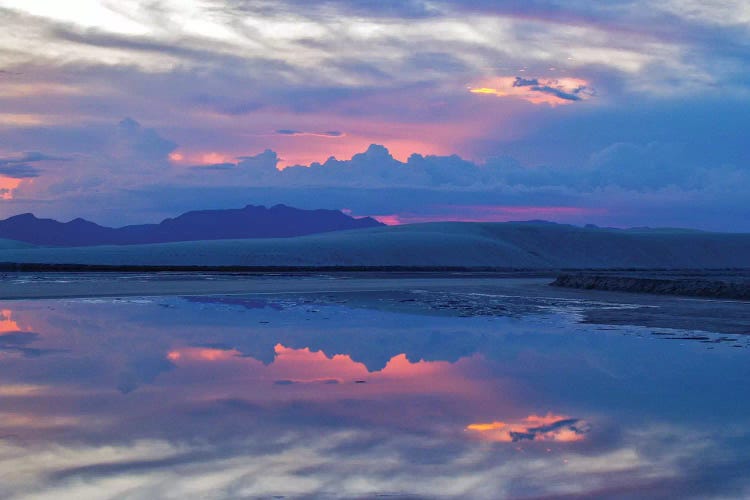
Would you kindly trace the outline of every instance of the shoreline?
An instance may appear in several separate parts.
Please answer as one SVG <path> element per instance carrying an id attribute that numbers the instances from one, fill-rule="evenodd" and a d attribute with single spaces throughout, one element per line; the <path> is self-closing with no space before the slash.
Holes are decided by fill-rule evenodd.
<path id="1" fill-rule="evenodd" d="M 418 289 L 444 290 L 447 286 L 452 290 L 469 291 L 501 289 L 521 283 L 532 283 L 544 289 L 555 275 L 503 275 L 480 273 L 435 274 L 431 273 L 325 273 L 320 271 L 315 273 L 262 274 L 225 274 L 159 273 L 124 275 L 109 273 L 92 275 L 51 273 L 24 275 L 11 280 L 7 274 L 0 281 L 0 300 L 19 300 L 176 295 L 184 296 L 207 295 L 326 293 L 385 292 Z M 71 279 L 50 279 L 59 277 Z"/>

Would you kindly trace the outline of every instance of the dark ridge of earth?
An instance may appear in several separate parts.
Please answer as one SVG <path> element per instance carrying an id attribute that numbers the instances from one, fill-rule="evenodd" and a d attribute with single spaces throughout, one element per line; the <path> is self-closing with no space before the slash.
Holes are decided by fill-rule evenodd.
<path id="1" fill-rule="evenodd" d="M 608 275 L 572 274 L 561 274 L 549 285 L 558 287 L 608 291 L 700 297 L 739 300 L 750 300 L 750 281 L 693 279 L 670 279 L 643 277 Z"/>

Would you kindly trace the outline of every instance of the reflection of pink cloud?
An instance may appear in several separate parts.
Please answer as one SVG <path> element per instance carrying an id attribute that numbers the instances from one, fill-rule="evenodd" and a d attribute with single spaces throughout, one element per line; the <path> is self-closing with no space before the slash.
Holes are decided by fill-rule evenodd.
<path id="1" fill-rule="evenodd" d="M 12 319 L 12 311 L 7 309 L 3 309 L 0 313 L 0 335 L 4 334 L 2 333 L 16 332 L 21 330 L 17 322 Z"/>
<path id="2" fill-rule="evenodd" d="M 503 206 L 481 205 L 457 205 L 455 206 L 435 207 L 434 213 L 420 214 L 408 213 L 396 214 L 374 215 L 373 217 L 384 224 L 393 225 L 446 221 L 481 222 L 503 222 L 517 220 L 542 219 L 562 220 L 569 218 L 592 215 L 601 215 L 606 213 L 606 209 L 583 207 L 559 206 Z"/>
<path id="3" fill-rule="evenodd" d="M 523 440 L 540 441 L 572 442 L 583 440 L 588 425 L 584 422 L 564 416 L 549 413 L 545 416 L 531 415 L 519 421 L 511 422 L 494 421 L 489 423 L 475 423 L 467 426 L 466 430 L 473 432 L 479 439 L 496 442 L 514 442 Z"/>
<path id="4" fill-rule="evenodd" d="M 242 356 L 239 351 L 210 348 L 186 347 L 170 350 L 166 356 L 169 361 L 181 368 L 200 370 L 221 370 L 233 374 L 232 379 L 242 380 L 241 391 L 246 392 L 248 383 L 256 382 L 256 396 L 260 399 L 294 396 L 316 399 L 367 396 L 378 394 L 428 394 L 447 393 L 467 396 L 476 393 L 479 383 L 470 381 L 463 373 L 465 364 L 470 363 L 472 358 L 466 358 L 455 363 L 443 361 L 409 361 L 404 353 L 391 358 L 382 370 L 371 373 L 364 364 L 353 360 L 348 354 L 337 354 L 329 357 L 323 351 L 312 351 L 308 348 L 296 349 L 277 344 L 274 349 L 276 358 L 268 366 L 255 359 Z M 279 380 L 290 386 L 283 393 L 260 388 L 275 385 Z M 335 383 L 336 387 L 329 387 L 324 391 L 308 389 L 308 384 L 318 384 Z M 354 382 L 361 381 L 366 383 L 365 390 Z"/>

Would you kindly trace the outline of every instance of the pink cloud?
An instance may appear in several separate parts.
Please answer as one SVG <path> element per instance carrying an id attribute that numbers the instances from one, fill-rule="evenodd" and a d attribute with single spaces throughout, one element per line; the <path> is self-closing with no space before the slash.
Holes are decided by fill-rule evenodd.
<path id="1" fill-rule="evenodd" d="M 594 95 L 589 83 L 584 79 L 568 77 L 554 78 L 537 78 L 509 77 L 505 76 L 486 79 L 473 86 L 469 86 L 469 92 L 473 94 L 520 98 L 533 104 L 547 104 L 551 106 L 564 105 L 587 99 Z"/>

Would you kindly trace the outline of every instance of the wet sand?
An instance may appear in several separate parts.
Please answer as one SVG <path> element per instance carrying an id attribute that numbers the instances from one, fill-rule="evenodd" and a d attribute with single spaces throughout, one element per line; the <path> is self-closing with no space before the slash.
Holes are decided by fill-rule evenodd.
<path id="1" fill-rule="evenodd" d="M 6 273 L 0 280 L 0 300 L 180 295 L 185 296 L 216 295 L 308 295 L 324 301 L 333 299 L 345 300 L 352 306 L 410 311 L 416 313 L 458 315 L 463 316 L 524 314 L 527 306 L 513 305 L 513 298 L 528 298 L 554 307 L 555 301 L 581 302 L 581 322 L 608 325 L 636 325 L 657 328 L 674 328 L 736 334 L 750 334 L 750 304 L 738 301 L 662 296 L 594 290 L 564 289 L 549 286 L 555 276 L 532 275 L 516 277 L 508 274 L 476 273 L 367 273 L 295 274 L 276 275 L 266 274 L 201 274 L 179 273 L 134 274 L 48 273 L 24 274 Z M 502 298 L 489 300 L 485 296 Z"/>
<path id="2" fill-rule="evenodd" d="M 192 274 L 188 273 L 114 274 L 39 273 L 26 275 L 6 274 L 0 282 L 0 300 L 110 297 L 131 296 L 242 294 L 335 293 L 404 291 L 418 289 L 441 289 L 482 292 L 500 291 L 517 294 L 518 287 L 543 289 L 552 280 L 552 276 L 540 278 L 516 278 L 498 277 L 481 273 L 452 274 L 446 275 L 407 273 L 394 275 L 386 273 L 300 274 Z"/>

